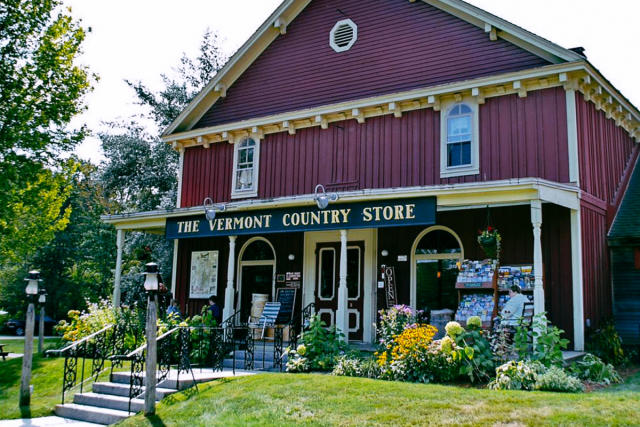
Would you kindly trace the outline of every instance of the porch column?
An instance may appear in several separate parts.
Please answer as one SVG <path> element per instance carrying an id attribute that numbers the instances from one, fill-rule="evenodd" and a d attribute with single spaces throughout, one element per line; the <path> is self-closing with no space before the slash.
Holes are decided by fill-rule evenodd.
<path id="1" fill-rule="evenodd" d="M 574 339 L 574 350 L 579 351 L 584 351 L 584 319 L 583 296 L 582 250 L 581 227 L 581 213 L 579 208 L 570 210 L 571 228 L 571 243 L 572 275 L 573 315 Z"/>
<path id="2" fill-rule="evenodd" d="M 122 260 L 122 256 L 124 241 L 124 230 L 120 229 L 117 229 L 117 240 L 116 238 L 117 254 L 115 272 L 114 277 L 113 304 L 114 307 L 119 307 L 121 300 L 121 280 Z"/>
<path id="3" fill-rule="evenodd" d="M 345 341 L 348 341 L 348 299 L 347 276 L 347 230 L 340 230 L 341 245 L 339 278 L 338 299 L 338 303 L 336 315 L 336 326 L 344 335 Z"/>
<path id="4" fill-rule="evenodd" d="M 235 244 L 237 236 L 229 236 L 229 255 L 228 260 L 227 283 L 225 294 L 225 301 L 223 311 L 223 320 L 228 319 L 234 312 L 234 299 L 235 289 L 234 287 L 235 279 L 234 275 L 235 271 Z"/>
<path id="5" fill-rule="evenodd" d="M 545 307 L 543 281 L 543 269 L 542 256 L 541 237 L 542 215 L 542 205 L 540 200 L 531 200 L 531 220 L 533 228 L 534 245 L 534 249 L 533 253 L 534 257 L 534 312 L 537 314 L 545 311 Z"/>

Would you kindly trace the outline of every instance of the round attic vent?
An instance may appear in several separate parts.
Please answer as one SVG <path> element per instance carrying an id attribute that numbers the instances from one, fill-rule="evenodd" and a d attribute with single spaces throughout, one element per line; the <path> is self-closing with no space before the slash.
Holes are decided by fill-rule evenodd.
<path id="1" fill-rule="evenodd" d="M 350 19 L 346 19 L 337 22 L 332 29 L 330 33 L 330 46 L 337 52 L 342 52 L 351 48 L 357 39 L 357 25 Z"/>

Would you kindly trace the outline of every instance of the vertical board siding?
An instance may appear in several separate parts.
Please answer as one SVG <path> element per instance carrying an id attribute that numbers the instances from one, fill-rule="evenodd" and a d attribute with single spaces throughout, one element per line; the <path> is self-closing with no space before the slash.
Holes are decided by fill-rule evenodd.
<path id="1" fill-rule="evenodd" d="M 480 171 L 478 175 L 440 179 L 440 112 L 428 109 L 406 112 L 400 119 L 389 115 L 368 119 L 363 125 L 351 120 L 331 124 L 327 130 L 315 127 L 298 130 L 294 136 L 285 132 L 266 135 L 260 146 L 259 198 L 271 198 L 312 193 L 316 185 L 321 183 L 333 191 L 478 182 L 513 178 L 538 177 L 559 182 L 568 182 L 568 163 L 565 97 L 562 87 L 530 92 L 525 99 L 514 95 L 490 98 L 479 107 Z M 185 150 L 182 192 L 182 207 L 201 205 L 206 196 L 212 197 L 217 203 L 230 200 L 233 153 L 233 145 L 218 142 L 209 148 L 189 148 Z"/>
<path id="2" fill-rule="evenodd" d="M 621 247 L 614 247 L 611 249 L 612 275 L 615 307 L 614 314 L 617 329 L 624 344 L 629 345 L 640 344 L 640 285 L 640 269 L 635 267 L 634 251 L 635 247 L 623 246 Z"/>
<path id="3" fill-rule="evenodd" d="M 491 41 L 483 28 L 479 28 L 425 3 L 393 0 L 323 0 L 311 2 L 287 28 L 287 34 L 278 36 L 229 89 L 225 98 L 220 98 L 195 126 L 197 128 L 354 99 L 406 90 L 547 65 L 548 62 L 502 39 Z M 350 50 L 338 54 L 329 46 L 329 33 L 336 22 L 344 18 L 343 12 L 358 25 L 358 39 Z"/>
<path id="4" fill-rule="evenodd" d="M 612 308 L 612 294 L 609 267 L 609 260 L 608 247 L 606 239 L 607 231 L 607 217 L 606 212 L 594 208 L 590 205 L 583 202 L 581 206 L 583 269 L 584 315 L 585 319 L 590 319 L 592 329 L 597 327 L 601 321 L 610 317 Z"/>
<path id="5" fill-rule="evenodd" d="M 622 184 L 624 175 L 638 150 L 637 145 L 623 128 L 616 126 L 615 121 L 606 117 L 606 112 L 598 111 L 594 104 L 585 100 L 582 94 L 576 92 L 576 101 L 579 153 L 580 187 L 588 193 L 606 202 L 610 205 L 614 204 L 619 191 L 624 191 Z"/>

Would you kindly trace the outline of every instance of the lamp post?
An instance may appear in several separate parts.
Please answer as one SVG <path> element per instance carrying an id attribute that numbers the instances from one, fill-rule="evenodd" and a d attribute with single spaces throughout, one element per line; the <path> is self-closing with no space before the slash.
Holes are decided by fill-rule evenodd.
<path id="1" fill-rule="evenodd" d="M 148 297 L 146 324 L 146 337 L 147 343 L 146 366 L 146 376 L 145 408 L 144 411 L 146 416 L 155 414 L 157 373 L 156 374 L 157 360 L 157 296 L 159 285 L 159 276 L 158 265 L 155 263 L 147 263 L 144 274 L 145 276 L 144 287 Z"/>
<path id="2" fill-rule="evenodd" d="M 30 405 L 30 385 L 32 366 L 33 340 L 35 317 L 35 304 L 38 293 L 39 283 L 41 281 L 39 272 L 33 269 L 24 280 L 27 281 L 26 292 L 28 303 L 26 318 L 26 322 L 24 344 L 24 349 L 19 404 L 20 407 Z"/>
<path id="3" fill-rule="evenodd" d="M 44 329 L 45 308 L 46 298 L 47 294 L 45 288 L 40 288 L 39 293 L 38 302 L 40 306 L 39 331 L 38 348 L 38 351 L 41 355 L 43 351 Z"/>

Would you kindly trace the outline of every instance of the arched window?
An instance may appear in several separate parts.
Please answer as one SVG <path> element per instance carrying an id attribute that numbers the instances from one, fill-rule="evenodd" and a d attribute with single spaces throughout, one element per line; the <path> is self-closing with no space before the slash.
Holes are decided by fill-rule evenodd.
<path id="1" fill-rule="evenodd" d="M 478 106 L 469 100 L 461 103 L 456 103 L 442 110 L 445 112 L 441 127 L 442 138 L 441 145 L 441 177 L 445 177 L 478 174 L 479 170 L 478 114 Z"/>
<path id="2" fill-rule="evenodd" d="M 234 150 L 234 165 L 233 180 L 232 197 L 253 197 L 257 196 L 257 187 L 259 156 L 259 141 L 249 138 L 235 145 Z"/>

